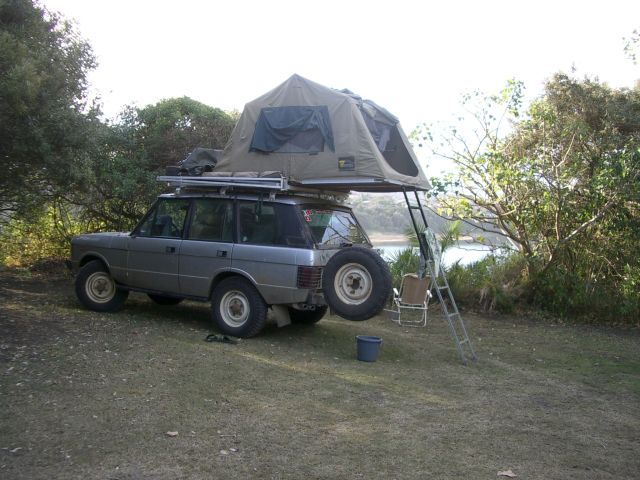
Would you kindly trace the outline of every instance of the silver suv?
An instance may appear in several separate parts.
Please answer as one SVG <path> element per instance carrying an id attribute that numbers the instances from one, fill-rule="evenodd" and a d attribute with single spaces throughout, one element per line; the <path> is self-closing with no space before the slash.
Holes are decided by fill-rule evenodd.
<path id="1" fill-rule="evenodd" d="M 291 322 L 314 323 L 320 320 L 328 309 L 348 320 L 365 320 L 380 313 L 391 292 L 391 278 L 387 264 L 371 247 L 371 243 L 349 208 L 337 202 L 310 196 L 251 193 L 237 194 L 187 192 L 161 195 L 136 228 L 131 233 L 98 233 L 81 235 L 72 239 L 71 266 L 76 274 L 75 291 L 81 303 L 89 309 L 99 311 L 115 311 L 122 307 L 130 291 L 144 292 L 159 305 L 174 305 L 185 299 L 211 302 L 213 318 L 220 332 L 239 337 L 250 337 L 260 332 L 265 325 L 268 308 L 272 309 L 280 325 Z"/>

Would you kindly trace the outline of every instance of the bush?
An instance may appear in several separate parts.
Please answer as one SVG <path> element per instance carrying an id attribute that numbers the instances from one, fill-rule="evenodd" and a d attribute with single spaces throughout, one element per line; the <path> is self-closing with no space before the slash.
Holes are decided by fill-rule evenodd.
<path id="1" fill-rule="evenodd" d="M 417 272 L 419 266 L 420 256 L 417 249 L 412 247 L 407 247 L 404 249 L 399 251 L 392 255 L 388 263 L 391 271 L 393 285 L 397 288 L 400 286 L 402 278 L 404 274 Z"/>
<path id="2" fill-rule="evenodd" d="M 3 265 L 11 267 L 22 266 L 29 266 L 41 260 L 53 257 L 64 258 L 69 257 L 70 241 L 73 236 L 89 230 L 89 226 L 85 225 L 73 218 L 68 208 L 58 205 L 50 205 L 28 218 L 15 218 L 0 227 L 0 261 Z"/>
<path id="3" fill-rule="evenodd" d="M 549 270 L 535 279 L 536 285 L 531 301 L 532 305 L 563 318 L 572 319 L 578 319 L 599 323 L 630 324 L 639 324 L 640 312 L 640 271 L 628 265 L 620 289 L 607 282 L 599 282 L 597 278 L 585 280 L 579 271 L 565 269 L 560 266 Z"/>
<path id="4" fill-rule="evenodd" d="M 512 311 L 525 292 L 528 284 L 524 258 L 515 252 L 507 255 L 490 255 L 478 261 L 465 266 L 457 262 L 447 269 L 448 280 L 454 296 L 458 303 L 473 308 L 480 308 L 486 311 L 499 311 L 505 313 Z"/>
<path id="5" fill-rule="evenodd" d="M 513 252 L 505 255 L 491 255 L 477 262 L 465 266 L 457 263 L 448 268 L 447 274 L 450 286 L 457 302 L 462 305 L 487 311 L 511 312 L 517 307 L 534 307 L 561 318 L 600 323 L 612 323 L 637 324 L 640 317 L 640 269 L 626 266 L 622 288 L 614 288 L 604 283 L 598 283 L 597 279 L 585 280 L 578 270 L 571 271 L 559 265 L 529 279 L 526 261 L 521 254 Z"/>
<path id="6" fill-rule="evenodd" d="M 619 286 L 613 286 L 595 276 L 585 280 L 584 269 L 577 268 L 570 270 L 559 264 L 542 272 L 539 264 L 528 265 L 523 255 L 517 252 L 509 252 L 505 254 L 493 254 L 468 265 L 463 265 L 458 262 L 447 268 L 447 278 L 456 302 L 461 306 L 483 310 L 510 313 L 519 307 L 540 309 L 561 318 L 600 323 L 630 324 L 640 326 L 640 266 L 626 264 Z M 417 271 L 419 263 L 418 249 L 409 247 L 395 254 L 389 262 L 394 285 L 399 286 L 403 274 Z M 529 276 L 530 269 L 537 273 Z"/>

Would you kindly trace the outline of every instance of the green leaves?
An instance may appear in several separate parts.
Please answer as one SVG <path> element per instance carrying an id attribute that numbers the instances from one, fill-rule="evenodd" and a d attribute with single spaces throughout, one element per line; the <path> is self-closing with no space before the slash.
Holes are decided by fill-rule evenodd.
<path id="1" fill-rule="evenodd" d="M 430 197 L 437 199 L 439 211 L 453 218 L 474 222 L 487 232 L 501 232 L 513 242 L 526 260 L 528 275 L 537 280 L 531 286 L 536 299 L 535 289 L 549 291 L 540 288 L 547 278 L 566 278 L 557 271 L 570 272 L 572 281 L 566 283 L 575 290 L 553 304 L 560 311 L 567 312 L 581 282 L 598 285 L 616 296 L 624 279 L 621 273 L 630 265 L 632 272 L 639 264 L 636 252 L 640 249 L 639 232 L 640 166 L 640 90 L 616 90 L 590 79 L 578 80 L 559 73 L 548 82 L 544 95 L 530 105 L 525 115 L 522 109 L 522 83 L 512 80 L 496 95 L 483 95 L 477 92 L 462 99 L 470 116 L 461 124 L 451 128 L 433 149 L 434 153 L 450 160 L 456 165 L 456 172 L 431 181 L 433 188 Z"/>
<path id="2" fill-rule="evenodd" d="M 3 212 L 27 212 L 54 196 L 59 186 L 68 187 L 67 173 L 79 159 L 88 144 L 94 118 L 82 112 L 87 105 L 86 74 L 96 63 L 88 44 L 77 35 L 71 25 L 27 0 L 10 0 L 0 4 L 0 121 L 0 158 L 4 167 L 0 170 L 0 205 Z"/>

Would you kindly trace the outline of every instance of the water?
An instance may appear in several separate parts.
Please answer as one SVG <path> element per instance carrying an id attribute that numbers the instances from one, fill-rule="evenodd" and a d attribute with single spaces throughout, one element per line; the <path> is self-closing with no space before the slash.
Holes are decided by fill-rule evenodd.
<path id="1" fill-rule="evenodd" d="M 490 253 L 490 248 L 482 244 L 467 242 L 460 242 L 459 246 L 452 246 L 447 249 L 443 256 L 443 261 L 444 265 L 449 266 L 458 261 L 464 266 L 482 259 Z M 383 258 L 388 260 L 399 252 L 410 246 L 406 243 L 392 244 L 387 243 L 374 245 L 374 247 L 383 251 Z"/>

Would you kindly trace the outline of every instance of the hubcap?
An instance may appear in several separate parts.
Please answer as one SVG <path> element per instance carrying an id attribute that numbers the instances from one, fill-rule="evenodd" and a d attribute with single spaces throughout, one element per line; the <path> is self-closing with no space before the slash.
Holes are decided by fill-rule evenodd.
<path id="1" fill-rule="evenodd" d="M 86 282 L 86 292 L 91 301 L 98 303 L 107 303 L 115 296 L 116 290 L 115 283 L 106 272 L 95 272 L 89 276 Z"/>
<path id="2" fill-rule="evenodd" d="M 247 321 L 250 313 L 250 306 L 247 298 L 241 291 L 233 290 L 226 293 L 222 298 L 220 305 L 220 311 L 223 321 L 230 326 L 235 327 L 240 327 Z"/>
<path id="3" fill-rule="evenodd" d="M 335 276 L 334 283 L 335 291 L 342 302 L 346 304 L 357 305 L 361 304 L 367 300 L 371 294 L 372 288 L 372 279 L 367 269 L 361 265 L 356 263 L 349 263 L 340 268 Z"/>

